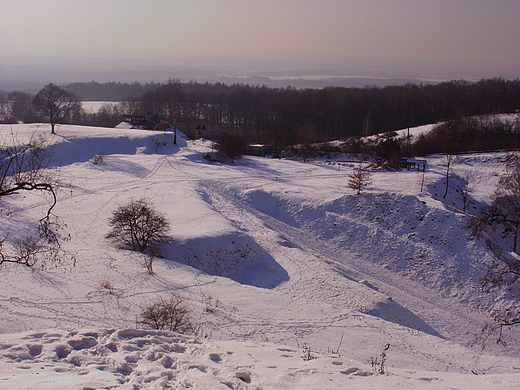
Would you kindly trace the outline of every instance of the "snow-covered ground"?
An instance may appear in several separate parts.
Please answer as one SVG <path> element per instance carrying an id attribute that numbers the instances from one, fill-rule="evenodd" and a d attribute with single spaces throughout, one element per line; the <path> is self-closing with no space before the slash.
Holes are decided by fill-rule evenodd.
<path id="1" fill-rule="evenodd" d="M 481 328 L 507 307 L 518 311 L 518 290 L 502 288 L 485 291 L 479 281 L 494 258 L 481 240 L 469 240 L 460 196 L 457 190 L 458 177 L 471 173 L 473 203 L 468 210 L 488 200 L 504 168 L 504 153 L 459 156 L 454 164 L 449 195 L 443 199 L 446 156 L 428 157 L 427 173 L 374 171 L 372 185 L 358 196 L 346 186 L 352 166 L 330 162 L 301 163 L 296 161 L 249 157 L 230 165 L 208 162 L 201 156 L 211 149 L 211 142 L 182 140 L 175 147 L 169 133 L 61 125 L 52 137 L 48 125 L 1 125 L 0 135 L 27 139 L 33 132 L 45 134 L 54 145 L 54 156 L 49 168 L 61 184 L 55 210 L 71 239 L 61 245 L 77 258 L 75 266 L 65 259 L 59 266 L 32 270 L 16 264 L 3 264 L 0 308 L 0 388 L 37 389 L 119 388 L 282 389 L 462 388 L 520 389 L 520 338 L 515 331 L 507 335 L 508 349 L 489 343 L 484 350 L 473 343 Z M 153 263 L 155 274 L 149 275 L 142 263 L 148 256 L 118 248 L 104 238 L 109 230 L 108 219 L 117 206 L 144 196 L 171 220 L 171 239 Z M 137 328 L 136 319 L 143 305 L 172 293 L 182 294 L 198 327 L 196 336 Z M 10 239 L 23 229 L 25 217 L 43 212 L 45 198 L 22 194 L 2 199 L 11 212 L 3 215 L 2 236 Z M 379 357 L 387 344 L 386 376 L 376 373 L 370 362 Z"/>

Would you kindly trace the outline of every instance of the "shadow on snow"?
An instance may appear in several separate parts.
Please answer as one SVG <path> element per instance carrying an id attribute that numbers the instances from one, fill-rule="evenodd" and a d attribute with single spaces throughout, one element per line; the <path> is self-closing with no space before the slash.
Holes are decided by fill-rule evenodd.
<path id="1" fill-rule="evenodd" d="M 163 246 L 162 253 L 164 257 L 190 266 L 211 275 L 222 276 L 243 284 L 262 288 L 271 289 L 276 287 L 290 279 L 285 269 L 278 264 L 274 258 L 249 236 L 238 232 L 233 232 L 217 236 L 192 238 L 183 241 L 173 240 Z"/>

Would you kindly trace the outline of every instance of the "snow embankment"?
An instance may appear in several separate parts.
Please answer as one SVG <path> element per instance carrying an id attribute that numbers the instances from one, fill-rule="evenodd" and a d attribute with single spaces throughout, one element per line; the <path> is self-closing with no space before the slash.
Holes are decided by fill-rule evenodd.
<path id="1" fill-rule="evenodd" d="M 246 199 L 252 207 L 271 216 L 313 238 L 326 244 L 339 262 L 348 261 L 348 255 L 342 256 L 342 252 L 347 251 L 363 257 L 374 267 L 391 271 L 421 284 L 455 300 L 492 313 L 508 308 L 518 310 L 516 291 L 505 288 L 490 292 L 482 289 L 481 279 L 495 259 L 481 241 L 468 239 L 467 216 L 437 207 L 432 207 L 415 196 L 391 193 L 366 193 L 358 195 L 346 195 L 331 201 L 315 204 L 311 202 L 301 202 L 283 193 L 269 193 L 259 190 L 247 192 Z"/>

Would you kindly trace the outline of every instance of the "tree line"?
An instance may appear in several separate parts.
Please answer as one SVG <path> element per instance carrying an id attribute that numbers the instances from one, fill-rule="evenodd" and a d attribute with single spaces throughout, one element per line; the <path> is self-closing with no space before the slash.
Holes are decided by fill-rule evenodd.
<path id="1" fill-rule="evenodd" d="M 117 102 L 126 100 L 130 97 L 138 97 L 142 95 L 147 91 L 157 89 L 162 84 L 153 82 L 142 84 L 138 82 L 127 83 L 117 82 L 108 82 L 102 83 L 94 81 L 89 82 L 80 82 L 72 83 L 62 86 L 67 91 L 73 93 L 81 100 L 88 101 L 112 101 Z"/>
<path id="2" fill-rule="evenodd" d="M 412 146 L 413 154 L 420 156 L 437 153 L 444 153 L 448 154 L 481 151 L 508 150 L 520 150 L 520 113 L 513 117 L 503 118 L 492 116 L 459 117 L 453 120 L 436 125 L 430 132 L 420 135 L 414 142 Z"/>
<path id="3" fill-rule="evenodd" d="M 496 113 L 515 112 L 520 106 L 520 80 L 505 80 L 500 77 L 472 82 L 457 80 L 433 84 L 411 84 L 380 87 L 369 86 L 362 88 L 331 87 L 320 89 L 271 88 L 246 84 L 198 83 L 194 82 L 182 83 L 178 80 L 170 80 L 164 83 L 75 83 L 62 87 L 80 100 L 122 98 L 122 103 L 104 106 L 97 113 L 75 112 L 70 115 L 69 120 L 77 124 L 114 127 L 120 121 L 122 114 L 146 115 L 155 113 L 190 136 L 201 136 L 215 139 L 221 132 L 238 134 L 250 143 L 271 143 L 277 151 L 288 145 L 317 142 L 383 133 L 403 128 L 445 121 L 460 117 Z M 0 105 L 3 109 L 4 121 L 20 121 L 29 122 L 43 119 L 32 108 L 33 96 L 24 92 L 14 91 L 9 93 L 0 94 Z M 11 115 L 6 115 L 7 102 Z"/>

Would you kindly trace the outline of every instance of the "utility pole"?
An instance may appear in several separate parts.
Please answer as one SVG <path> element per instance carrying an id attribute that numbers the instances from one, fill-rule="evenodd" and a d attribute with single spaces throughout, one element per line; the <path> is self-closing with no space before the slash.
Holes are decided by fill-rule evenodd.
<path id="1" fill-rule="evenodd" d="M 365 137 L 369 136 L 368 135 L 370 124 L 369 125 L 370 121 L 370 112 L 368 112 L 365 122 Z"/>

